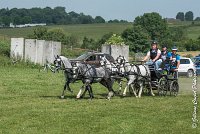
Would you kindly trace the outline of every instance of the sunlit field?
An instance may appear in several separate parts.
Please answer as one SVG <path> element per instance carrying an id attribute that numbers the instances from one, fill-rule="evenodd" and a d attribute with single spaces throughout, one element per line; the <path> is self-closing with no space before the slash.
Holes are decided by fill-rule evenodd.
<path id="1" fill-rule="evenodd" d="M 106 23 L 104 24 L 85 24 L 67 25 L 57 25 L 47 26 L 48 29 L 53 29 L 58 28 L 63 29 L 66 34 L 75 36 L 81 40 L 82 40 L 84 36 L 89 37 L 87 38 L 99 39 L 104 35 L 110 32 L 118 34 L 122 33 L 125 29 L 132 27 L 133 24 L 131 23 Z M 34 27 L 29 27 L 27 28 L 6 28 L 0 29 L 0 36 L 11 37 L 26 37 L 30 34 L 33 34 Z M 193 39 L 197 39 L 200 35 L 200 26 L 191 26 L 187 28 L 186 35 L 187 37 Z M 175 22 L 173 23 L 168 23 L 169 27 L 186 26 L 192 25 L 190 24 L 193 22 Z M 197 24 L 195 23 L 199 24 L 199 22 L 194 23 Z"/>
<path id="2" fill-rule="evenodd" d="M 200 132 L 199 125 L 197 129 L 192 128 L 193 101 L 192 84 L 192 79 L 183 77 L 179 78 L 180 92 L 177 97 L 168 96 L 164 97 L 143 95 L 140 99 L 134 97 L 127 94 L 127 97 L 122 97 L 119 95 L 114 96 L 110 101 L 105 99 L 108 92 L 107 89 L 99 84 L 92 85 L 95 99 L 90 100 L 87 93 L 84 99 L 76 100 L 75 97 L 79 89 L 82 84 L 79 82 L 71 84 L 71 88 L 74 90 L 74 94 L 67 92 L 64 99 L 60 99 L 61 92 L 63 88 L 64 80 L 63 72 L 57 73 L 46 72 L 33 67 L 0 65 L 0 133 L 50 133 L 54 134 L 57 133 L 106 133 L 177 133 L 193 134 Z M 117 83 L 114 86 L 114 90 L 118 89 Z M 200 121 L 199 114 L 198 116 L 197 116 Z M 123 84 L 124 89 L 125 84 Z"/>

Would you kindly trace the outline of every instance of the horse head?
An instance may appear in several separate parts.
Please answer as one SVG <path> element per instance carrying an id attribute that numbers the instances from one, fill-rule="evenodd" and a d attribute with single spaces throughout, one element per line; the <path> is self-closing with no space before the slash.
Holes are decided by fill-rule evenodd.
<path id="1" fill-rule="evenodd" d="M 56 68 L 61 68 L 62 66 L 62 61 L 60 57 L 61 56 L 56 55 L 58 56 L 53 56 L 55 57 L 54 64 Z"/>
<path id="2" fill-rule="evenodd" d="M 117 57 L 116 62 L 117 63 L 121 65 L 126 63 L 127 61 L 124 56 L 119 55 L 121 56 Z"/>
<path id="3" fill-rule="evenodd" d="M 111 65 L 110 60 L 109 62 L 105 56 L 101 57 L 100 58 L 100 64 L 101 66 L 105 66 L 107 68 L 111 68 Z"/>
<path id="4" fill-rule="evenodd" d="M 121 56 L 117 57 L 116 62 L 117 63 L 115 63 L 117 68 L 118 68 L 120 74 L 124 74 L 125 72 L 125 66 L 127 65 L 124 65 L 128 63 L 128 61 L 124 58 L 126 57 L 119 55 Z"/>

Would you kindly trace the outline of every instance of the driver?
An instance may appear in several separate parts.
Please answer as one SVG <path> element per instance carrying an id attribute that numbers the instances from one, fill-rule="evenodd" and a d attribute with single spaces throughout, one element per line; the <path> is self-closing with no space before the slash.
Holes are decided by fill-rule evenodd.
<path id="1" fill-rule="evenodd" d="M 162 61 L 160 58 L 161 52 L 158 48 L 158 43 L 155 41 L 154 40 L 151 44 L 151 48 L 148 52 L 147 54 L 142 61 L 146 61 L 148 59 L 150 60 L 145 63 L 148 65 L 153 65 L 151 64 L 155 63 L 155 67 L 157 71 Z"/>

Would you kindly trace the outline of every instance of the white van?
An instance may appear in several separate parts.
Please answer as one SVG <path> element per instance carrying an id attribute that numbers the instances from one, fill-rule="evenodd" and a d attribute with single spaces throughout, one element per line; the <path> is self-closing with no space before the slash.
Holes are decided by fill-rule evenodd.
<path id="1" fill-rule="evenodd" d="M 180 59 L 180 65 L 178 71 L 179 75 L 187 75 L 187 77 L 193 77 L 194 73 L 195 66 L 191 59 L 190 58 L 182 57 Z"/>

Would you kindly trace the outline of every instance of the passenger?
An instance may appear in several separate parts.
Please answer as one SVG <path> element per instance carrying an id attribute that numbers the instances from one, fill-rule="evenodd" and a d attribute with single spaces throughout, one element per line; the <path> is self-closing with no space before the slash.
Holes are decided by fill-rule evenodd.
<path id="1" fill-rule="evenodd" d="M 170 61 L 171 53 L 167 51 L 167 47 L 168 46 L 164 45 L 163 44 L 160 58 L 162 61 L 162 62 L 159 69 L 157 70 L 163 70 L 165 68 L 166 64 L 170 64 Z M 172 60 L 172 59 L 171 58 L 171 60 Z"/>
<path id="2" fill-rule="evenodd" d="M 150 52 L 149 50 L 147 54 L 142 61 L 148 61 L 146 63 L 147 65 L 151 65 L 155 63 L 155 67 L 157 71 L 162 61 L 160 58 L 161 52 L 158 48 L 158 43 L 155 41 L 154 40 L 151 44 L 151 47 Z M 149 61 L 146 60 L 149 59 Z"/>
<path id="3" fill-rule="evenodd" d="M 177 50 L 178 50 L 176 46 L 175 45 L 172 49 L 172 51 L 169 55 L 169 56 L 172 61 L 171 70 L 172 74 L 173 72 L 174 78 L 178 78 L 178 70 L 180 63 L 180 55 L 177 54 Z"/>
<path id="4" fill-rule="evenodd" d="M 169 60 L 170 54 L 171 53 L 167 51 L 167 47 L 168 46 L 164 45 L 163 44 L 161 54 L 160 58 L 162 61 Z"/>

